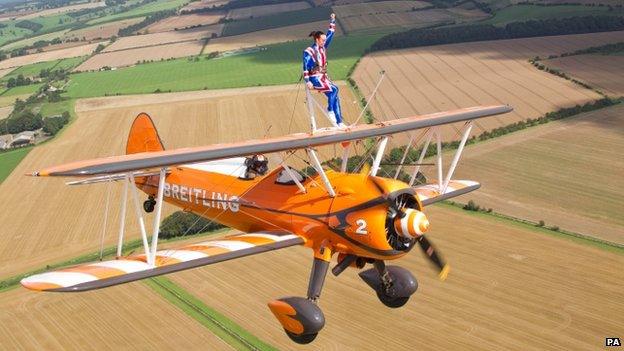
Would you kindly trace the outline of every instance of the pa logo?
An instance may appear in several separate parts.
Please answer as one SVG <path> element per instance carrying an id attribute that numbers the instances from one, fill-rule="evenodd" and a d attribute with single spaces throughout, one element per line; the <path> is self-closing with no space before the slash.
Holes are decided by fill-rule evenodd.
<path id="1" fill-rule="evenodd" d="M 616 337 L 607 337 L 605 343 L 606 346 L 617 347 L 621 347 L 622 345 L 620 338 Z"/>

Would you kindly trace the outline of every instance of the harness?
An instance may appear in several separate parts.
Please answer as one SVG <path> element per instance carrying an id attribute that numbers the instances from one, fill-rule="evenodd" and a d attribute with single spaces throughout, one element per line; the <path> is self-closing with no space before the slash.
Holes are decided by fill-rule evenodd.
<path id="1" fill-rule="evenodd" d="M 313 47 L 308 47 L 308 50 L 311 50 L 313 54 L 312 55 L 315 65 L 309 72 L 310 75 L 316 75 L 320 74 L 327 75 L 327 61 L 325 53 L 320 51 L 317 45 Z M 319 60 L 323 62 L 319 63 Z"/>

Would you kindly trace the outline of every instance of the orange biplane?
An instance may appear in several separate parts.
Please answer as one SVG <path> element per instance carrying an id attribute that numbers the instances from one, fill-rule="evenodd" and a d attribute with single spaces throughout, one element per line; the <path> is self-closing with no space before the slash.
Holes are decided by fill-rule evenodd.
<path id="1" fill-rule="evenodd" d="M 128 138 L 126 155 L 82 161 L 35 171 L 32 176 L 82 177 L 68 184 L 74 185 L 121 181 L 124 187 L 117 258 L 30 276 L 20 281 L 24 287 L 38 291 L 75 292 L 106 287 L 296 245 L 303 245 L 311 249 L 313 259 L 307 297 L 286 297 L 269 302 L 269 307 L 292 340 L 299 343 L 310 343 L 326 323 L 318 302 L 332 256 L 337 255 L 337 265 L 331 270 L 336 276 L 349 267 L 363 268 L 369 263 L 374 267 L 360 273 L 361 278 L 374 290 L 382 303 L 393 308 L 403 306 L 417 289 L 417 282 L 410 272 L 400 267 L 385 265 L 386 261 L 398 259 L 418 245 L 439 271 L 440 278 L 445 279 L 449 268 L 425 236 L 429 223 L 423 211 L 427 205 L 472 191 L 481 186 L 477 182 L 451 179 L 475 119 L 511 112 L 509 105 L 470 108 L 393 120 L 381 123 L 352 126 L 345 130 L 317 129 L 312 115 L 312 132 L 241 142 L 171 150 L 165 149 L 149 115 L 141 114 L 134 120 Z M 157 251 L 158 233 L 163 201 L 244 232 L 175 249 Z M 409 184 L 394 178 L 377 176 L 389 135 L 422 129 L 423 148 Z M 127 194 L 130 193 L 140 228 L 144 253 L 125 257 L 121 255 L 125 225 Z M 347 173 L 347 161 L 351 142 L 374 137 L 378 146 L 370 168 L 356 173 Z M 283 162 L 270 172 L 263 154 L 305 150 L 317 174 L 307 177 Z M 465 121 L 460 144 L 446 174 L 442 167 L 440 125 Z M 437 181 L 428 184 L 412 186 L 429 144 L 437 141 Z M 322 167 L 314 147 L 339 143 L 343 148 L 342 167 L 340 171 L 327 170 Z M 137 188 L 149 195 L 142 210 L 155 213 L 151 240 L 147 235 Z M 408 149 L 416 144 L 412 138 Z"/>

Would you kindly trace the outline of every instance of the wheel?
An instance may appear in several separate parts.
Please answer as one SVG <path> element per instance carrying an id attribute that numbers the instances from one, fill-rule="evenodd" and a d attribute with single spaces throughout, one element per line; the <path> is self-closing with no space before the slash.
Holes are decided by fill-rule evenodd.
<path id="1" fill-rule="evenodd" d="M 408 301 L 410 297 L 409 296 L 405 297 L 393 297 L 386 294 L 383 292 L 379 291 L 378 290 L 377 295 L 380 301 L 386 306 L 392 308 L 398 308 L 404 306 Z"/>
<path id="2" fill-rule="evenodd" d="M 143 206 L 144 210 L 148 213 L 150 213 L 154 211 L 156 201 L 154 200 L 146 200 L 143 204 Z"/>
<path id="3" fill-rule="evenodd" d="M 289 338 L 299 344 L 308 344 L 312 342 L 317 337 L 318 333 L 308 334 L 299 335 L 292 333 L 285 329 L 285 331 Z"/>

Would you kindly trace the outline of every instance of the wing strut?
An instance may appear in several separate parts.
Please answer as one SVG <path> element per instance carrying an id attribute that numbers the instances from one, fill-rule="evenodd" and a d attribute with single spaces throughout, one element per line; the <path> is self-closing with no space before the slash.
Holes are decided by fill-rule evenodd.
<path id="1" fill-rule="evenodd" d="M 336 194 L 331 183 L 328 178 L 314 150 L 308 147 L 307 151 L 310 159 L 313 163 L 313 165 L 319 175 L 320 175 L 326 189 L 331 198 L 336 196 Z"/>
<path id="2" fill-rule="evenodd" d="M 388 140 L 388 136 L 384 136 L 380 142 L 378 148 L 373 164 L 370 171 L 370 175 L 372 176 L 376 176 L 377 172 L 378 172 L 381 161 L 387 145 Z"/>

